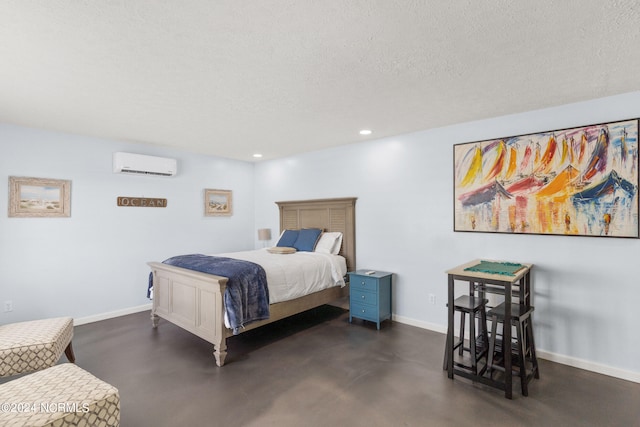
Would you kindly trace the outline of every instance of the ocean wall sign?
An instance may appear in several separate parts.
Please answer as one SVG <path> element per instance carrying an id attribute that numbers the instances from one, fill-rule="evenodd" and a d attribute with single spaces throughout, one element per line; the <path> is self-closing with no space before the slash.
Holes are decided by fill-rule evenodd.
<path id="1" fill-rule="evenodd" d="M 161 207 L 163 208 L 167 206 L 167 198 L 150 198 L 128 197 L 117 197 L 117 206 L 140 207 Z"/>
<path id="2" fill-rule="evenodd" d="M 639 238 L 638 207 L 638 135 L 639 119 L 627 120 L 454 145 L 454 231 L 616 237 Z"/>

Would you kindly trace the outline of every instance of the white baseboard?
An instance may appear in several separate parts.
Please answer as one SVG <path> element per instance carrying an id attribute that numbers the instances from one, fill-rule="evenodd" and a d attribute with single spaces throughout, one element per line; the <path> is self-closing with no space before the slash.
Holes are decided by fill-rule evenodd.
<path id="1" fill-rule="evenodd" d="M 74 326 L 86 324 L 109 319 L 126 315 L 140 312 L 142 311 L 151 310 L 153 304 L 149 303 L 150 304 L 146 304 L 134 307 L 113 311 L 85 317 L 74 319 Z"/>
<path id="2" fill-rule="evenodd" d="M 392 320 L 401 323 L 441 333 L 446 334 L 447 328 L 440 325 L 426 322 L 418 321 L 414 319 L 406 317 L 393 314 L 392 316 Z"/>
<path id="3" fill-rule="evenodd" d="M 637 383 L 640 383 L 640 372 L 636 372 L 608 366 L 577 358 L 558 354 L 538 349 L 537 350 L 537 356 L 542 359 L 593 372 Z M 447 328 L 442 325 L 419 321 L 409 318 L 401 316 L 393 315 L 393 320 L 405 324 L 441 333 L 446 334 Z"/>
<path id="4" fill-rule="evenodd" d="M 537 354 L 539 358 L 562 364 L 598 373 L 633 382 L 640 383 L 640 372 L 629 371 L 577 358 L 549 352 L 537 349 Z"/>

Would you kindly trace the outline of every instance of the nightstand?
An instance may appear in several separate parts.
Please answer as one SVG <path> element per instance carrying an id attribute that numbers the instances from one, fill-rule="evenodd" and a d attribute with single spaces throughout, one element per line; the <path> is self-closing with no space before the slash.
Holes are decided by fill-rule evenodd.
<path id="1" fill-rule="evenodd" d="M 353 317 L 376 322 L 378 331 L 380 328 L 380 323 L 384 320 L 391 319 L 392 311 L 392 298 L 391 291 L 392 277 L 393 273 L 379 271 L 363 270 L 356 270 L 358 271 L 348 273 L 350 278 L 350 310 L 349 321 L 351 322 Z"/>

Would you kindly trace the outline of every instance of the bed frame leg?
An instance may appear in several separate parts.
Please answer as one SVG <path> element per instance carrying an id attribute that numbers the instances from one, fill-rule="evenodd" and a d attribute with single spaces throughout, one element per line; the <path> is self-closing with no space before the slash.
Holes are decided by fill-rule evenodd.
<path id="1" fill-rule="evenodd" d="M 223 338 L 219 343 L 214 344 L 214 356 L 218 367 L 222 367 L 224 365 L 227 352 L 226 339 Z"/>
<path id="2" fill-rule="evenodd" d="M 159 316 L 156 315 L 154 311 L 152 311 L 151 314 L 151 319 L 153 329 L 158 327 L 159 320 Z"/>

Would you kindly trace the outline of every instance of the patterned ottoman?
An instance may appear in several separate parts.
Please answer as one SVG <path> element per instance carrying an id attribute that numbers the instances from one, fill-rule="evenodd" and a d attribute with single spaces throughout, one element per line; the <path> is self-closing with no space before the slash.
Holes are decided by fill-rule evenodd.
<path id="1" fill-rule="evenodd" d="M 73 319 L 69 317 L 55 318 L 0 325 L 0 377 L 8 376 L 41 370 L 55 365 L 64 351 L 69 361 L 74 363 L 75 359 L 71 343 L 73 335 Z"/>
<path id="2" fill-rule="evenodd" d="M 8 382 L 0 386 L 0 425 L 6 427 L 30 426 L 37 427 L 45 426 L 58 427 L 74 426 L 97 427 L 119 426 L 120 416 L 120 402 L 118 390 L 112 386 L 71 363 L 64 363 Z"/>

